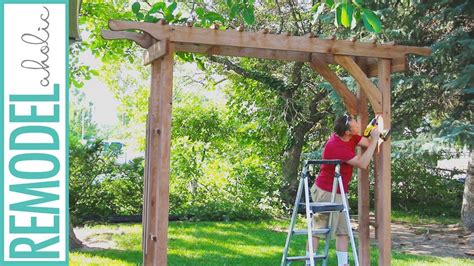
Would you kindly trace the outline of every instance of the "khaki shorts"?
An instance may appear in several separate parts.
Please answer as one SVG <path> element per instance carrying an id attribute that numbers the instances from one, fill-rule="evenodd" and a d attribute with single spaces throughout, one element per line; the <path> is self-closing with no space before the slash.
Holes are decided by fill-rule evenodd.
<path id="1" fill-rule="evenodd" d="M 337 235 L 347 235 L 348 233 L 346 225 L 346 219 L 342 213 L 343 212 L 332 212 L 332 224 L 331 228 L 336 229 L 332 231 L 332 236 Z M 330 202 L 332 193 L 324 190 L 320 188 L 315 185 L 313 185 L 310 190 L 311 191 L 311 195 L 313 202 Z M 328 228 L 329 213 L 317 213 L 313 215 L 313 229 L 317 229 Z M 342 198 L 340 194 L 336 194 L 336 203 L 342 203 Z"/>

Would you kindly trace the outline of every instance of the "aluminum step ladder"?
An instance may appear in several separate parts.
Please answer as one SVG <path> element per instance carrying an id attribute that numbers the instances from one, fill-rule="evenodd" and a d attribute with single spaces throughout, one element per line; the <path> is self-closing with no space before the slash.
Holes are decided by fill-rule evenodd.
<path id="1" fill-rule="evenodd" d="M 345 191 L 344 191 L 342 179 L 340 175 L 340 164 L 343 162 L 339 160 L 305 160 L 301 174 L 300 181 L 294 206 L 290 224 L 281 262 L 281 266 L 289 265 L 292 262 L 301 260 L 305 261 L 309 260 L 311 266 L 315 266 L 316 260 L 322 260 L 322 265 L 326 266 L 327 262 L 332 230 L 331 226 L 334 212 L 341 212 L 345 216 L 347 229 L 351 244 L 355 265 L 358 266 L 359 262 L 355 243 L 350 221 L 349 213 Z M 310 165 L 321 165 L 323 164 L 331 164 L 335 165 L 335 175 L 332 192 L 331 202 L 320 202 L 314 203 L 310 202 L 309 187 L 309 177 L 308 173 Z M 293 235 L 307 235 L 309 251 L 309 256 L 300 256 L 288 257 L 289 244 Z M 317 213 L 329 213 L 328 228 L 318 229 L 312 229 L 312 216 Z M 315 253 L 312 240 L 312 235 L 322 235 L 325 240 L 324 253 L 320 255 Z M 295 224 L 297 219 L 298 209 L 300 206 L 304 206 L 307 223 L 307 229 L 295 229 Z M 337 190 L 338 186 L 341 192 L 342 203 L 336 203 L 335 201 Z M 304 202 L 301 201 L 304 190 Z"/>

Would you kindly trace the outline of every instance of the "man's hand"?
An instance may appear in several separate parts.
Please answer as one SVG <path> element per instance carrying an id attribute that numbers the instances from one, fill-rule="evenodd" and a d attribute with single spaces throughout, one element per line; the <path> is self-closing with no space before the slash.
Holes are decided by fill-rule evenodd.
<path id="1" fill-rule="evenodd" d="M 371 137 L 371 141 L 378 141 L 378 140 L 380 137 L 380 133 L 377 128 L 376 128 L 372 130 L 370 134 Z"/>

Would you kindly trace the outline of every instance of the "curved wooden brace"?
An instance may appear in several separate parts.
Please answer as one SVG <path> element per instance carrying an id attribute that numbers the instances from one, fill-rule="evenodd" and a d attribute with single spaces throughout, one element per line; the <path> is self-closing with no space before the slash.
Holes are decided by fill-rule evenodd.
<path id="1" fill-rule="evenodd" d="M 143 48 L 147 49 L 148 48 L 153 45 L 153 44 L 156 40 L 150 35 L 147 33 L 138 33 L 122 31 L 118 31 L 102 30 L 101 35 L 104 39 L 109 40 L 126 39 L 134 41 L 136 43 Z"/>
<path id="2" fill-rule="evenodd" d="M 329 67 L 326 63 L 317 56 L 312 54 L 310 63 L 311 67 L 328 81 L 333 87 L 336 92 L 342 100 L 348 112 L 353 115 L 357 115 L 356 97 L 339 78 Z"/>
<path id="3" fill-rule="evenodd" d="M 334 55 L 335 62 L 339 64 L 350 73 L 359 84 L 361 88 L 367 96 L 370 102 L 375 113 L 378 114 L 382 113 L 382 97 L 381 93 L 377 87 L 373 84 L 363 71 L 352 58 L 348 56 Z"/>

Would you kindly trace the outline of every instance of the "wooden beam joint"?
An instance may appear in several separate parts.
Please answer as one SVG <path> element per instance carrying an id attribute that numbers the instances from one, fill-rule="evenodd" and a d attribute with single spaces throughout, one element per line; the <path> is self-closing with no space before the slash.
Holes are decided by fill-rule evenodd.
<path id="1" fill-rule="evenodd" d="M 364 92 L 369 100 L 375 113 L 379 115 L 382 111 L 382 96 L 379 90 L 372 82 L 367 76 L 364 72 L 350 56 L 334 55 L 334 59 L 336 63 L 337 63 L 347 70 L 352 77 L 357 81 L 361 88 Z"/>
<path id="2" fill-rule="evenodd" d="M 158 41 L 156 42 L 147 49 L 144 53 L 144 65 L 147 65 L 156 60 L 162 57 L 167 54 L 168 54 L 169 50 L 168 52 L 169 41 L 167 40 L 163 41 Z"/>

